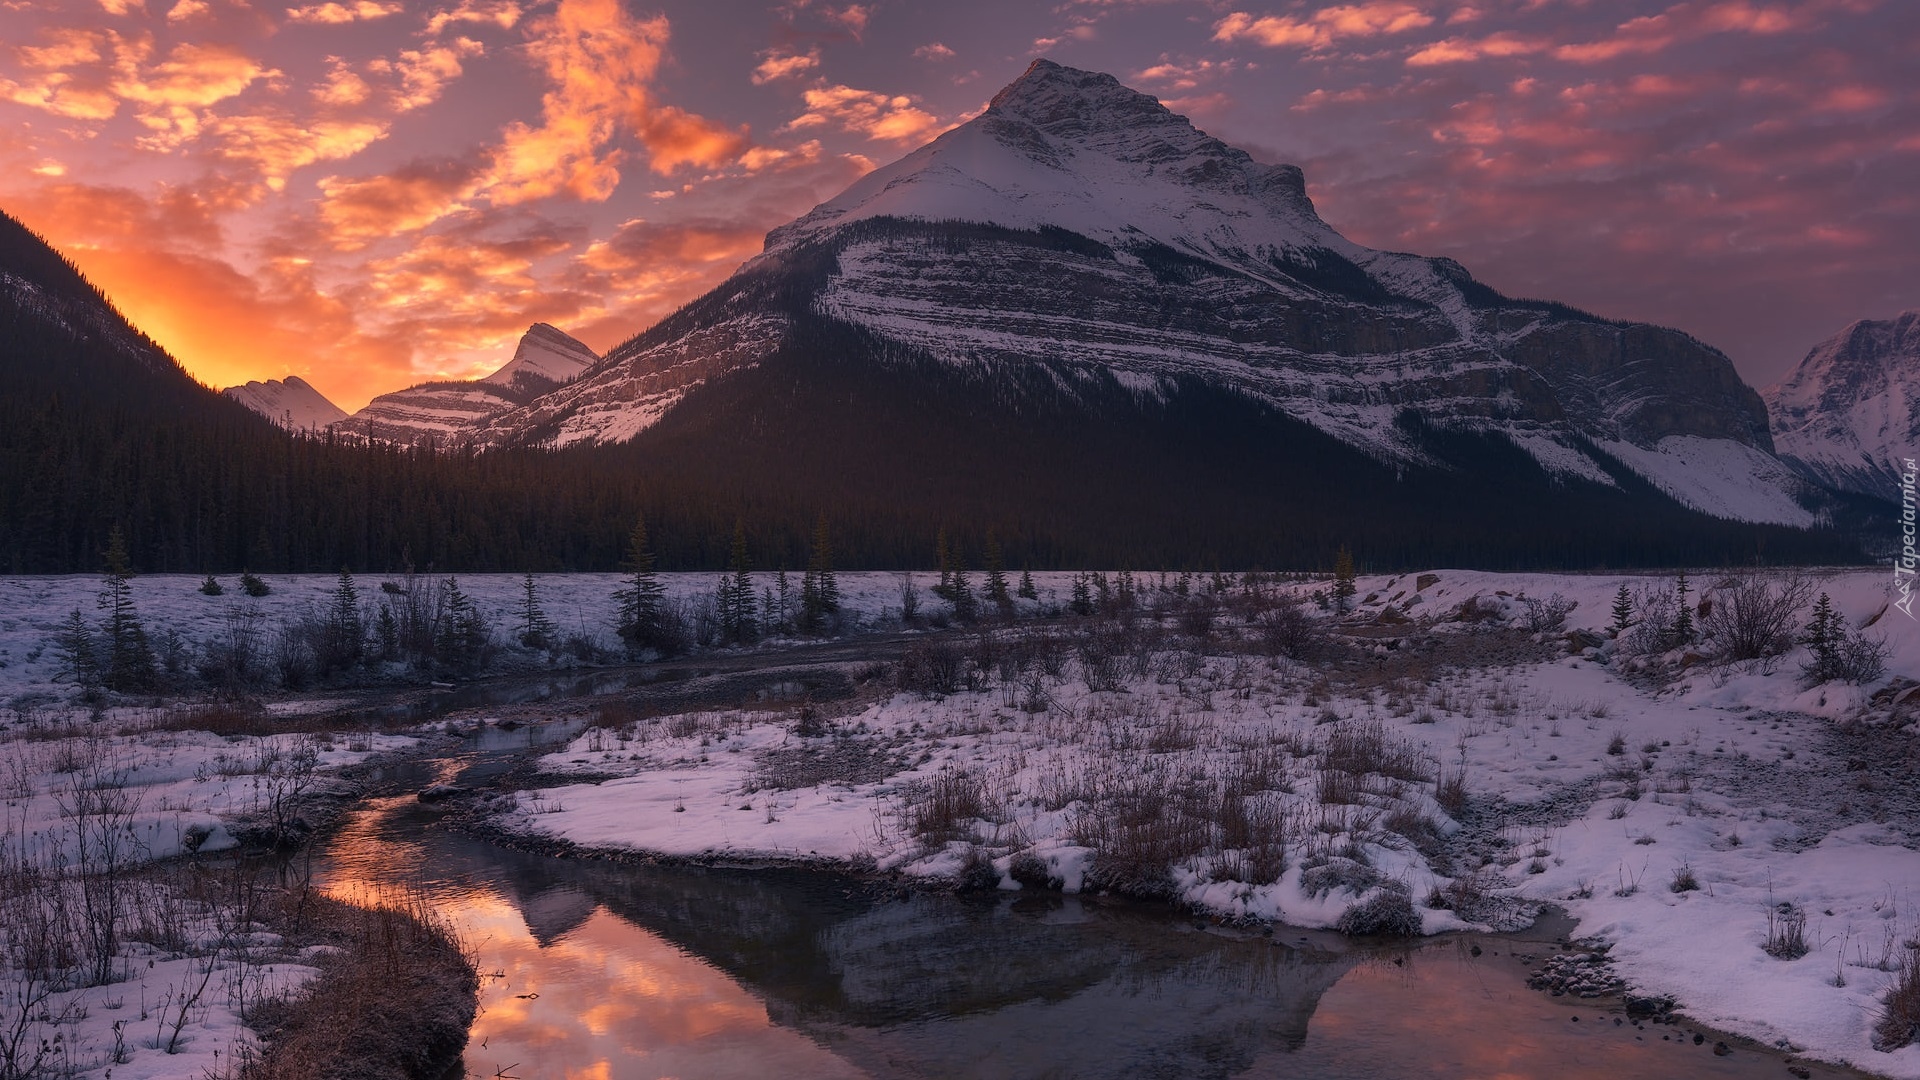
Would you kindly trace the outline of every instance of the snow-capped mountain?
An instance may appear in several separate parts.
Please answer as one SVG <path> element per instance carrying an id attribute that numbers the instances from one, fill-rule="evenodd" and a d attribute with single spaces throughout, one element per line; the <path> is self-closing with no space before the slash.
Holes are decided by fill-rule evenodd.
<path id="1" fill-rule="evenodd" d="M 1787 379 L 1765 391 L 1777 454 L 1803 473 L 1831 487 L 1884 499 L 1898 499 L 1901 458 L 1920 455 L 1920 310 L 1909 310 L 1890 320 L 1860 320 L 1813 348 Z"/>
<path id="2" fill-rule="evenodd" d="M 296 431 L 317 430 L 347 418 L 348 414 L 299 377 L 291 375 L 282 380 L 252 381 L 225 389 L 222 393 L 285 428 Z"/>
<path id="3" fill-rule="evenodd" d="M 600 359 L 589 347 L 547 323 L 535 323 L 523 335 L 510 362 L 480 380 L 426 383 L 378 397 L 356 413 L 338 422 L 341 431 L 382 441 L 415 442 L 431 439 L 441 442 L 459 441 L 489 419 L 569 382 Z"/>
<path id="4" fill-rule="evenodd" d="M 547 323 L 534 323 L 522 337 L 511 360 L 507 364 L 479 381 L 491 385 L 502 386 L 530 397 L 571 381 L 601 358 L 584 344 Z"/>
<path id="5" fill-rule="evenodd" d="M 1506 299 L 1450 260 L 1379 251 L 1350 242 L 1317 216 L 1298 167 L 1261 164 L 1114 79 L 1038 60 L 985 111 L 768 236 L 765 250 L 716 290 L 609 354 L 607 361 L 569 386 L 483 423 L 483 442 L 622 443 L 658 424 L 701 386 L 792 354 L 829 325 L 856 332 L 876 362 L 934 361 L 970 378 L 1036 372 L 1072 394 L 1115 383 L 1141 401 L 1163 401 L 1188 386 L 1225 389 L 1305 423 L 1393 469 L 1448 470 L 1431 435 L 1497 434 L 1554 477 L 1608 487 L 1652 485 L 1685 506 L 1724 518 L 1808 526 L 1817 519 L 1795 499 L 1804 486 L 1773 455 L 1764 406 L 1723 355 L 1676 330 L 1600 319 L 1556 304 Z"/>

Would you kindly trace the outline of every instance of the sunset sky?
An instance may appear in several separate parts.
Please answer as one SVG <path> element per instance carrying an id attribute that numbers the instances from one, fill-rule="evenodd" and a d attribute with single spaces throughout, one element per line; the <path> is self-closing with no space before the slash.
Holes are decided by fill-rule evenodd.
<path id="1" fill-rule="evenodd" d="M 1102 0 L 749 4 L 732 0 L 0 0 L 0 205 L 59 246 L 134 319 L 212 386 L 298 373 L 345 408 L 426 378 L 476 376 L 500 364 L 529 322 L 549 321 L 603 351 L 714 284 L 759 249 L 763 233 L 977 111 L 1036 56 L 1113 74 L 1264 161 L 1301 164 L 1323 218 L 1362 244 L 1453 257 L 1500 290 L 1679 327 L 1724 350 L 1757 387 L 1778 379 L 1814 342 L 1853 320 L 1920 306 L 1920 7 L 1908 0 L 1503 0 L 1326 5 L 1238 0 Z"/>

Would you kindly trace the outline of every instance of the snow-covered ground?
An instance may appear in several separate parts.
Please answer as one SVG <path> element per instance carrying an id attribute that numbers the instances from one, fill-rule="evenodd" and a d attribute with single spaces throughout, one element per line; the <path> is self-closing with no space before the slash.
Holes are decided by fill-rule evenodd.
<path id="1" fill-rule="evenodd" d="M 1167 894 L 1216 914 L 1328 927 L 1364 902 L 1403 894 L 1426 932 L 1509 920 L 1533 901 L 1565 906 L 1585 936 L 1609 942 L 1617 971 L 1641 993 L 1672 995 L 1698 1021 L 1888 1075 L 1920 1078 L 1920 1048 L 1875 1052 L 1869 1034 L 1893 965 L 1920 931 L 1920 802 L 1912 784 L 1910 716 L 1885 691 L 1920 673 L 1920 629 L 1891 604 L 1886 570 L 1810 572 L 1814 593 L 1828 592 L 1846 623 L 1886 643 L 1887 675 L 1865 686 L 1805 686 L 1799 648 L 1769 665 L 1720 666 L 1674 651 L 1650 667 L 1627 662 L 1605 630 L 1621 583 L 1638 599 L 1672 585 L 1671 576 L 1440 572 L 1362 578 L 1341 661 L 1273 659 L 1259 644 L 1272 609 L 1232 582 L 1204 647 L 1157 574 L 1140 576 L 1143 604 L 1168 607 L 1123 633 L 1096 621 L 1026 619 L 1014 633 L 929 635 L 915 664 L 974 672 L 974 686 L 935 696 L 868 685 L 860 699 L 821 720 L 829 734 L 802 737 L 794 710 L 706 712 L 592 727 L 542 764 L 566 783 L 495 801 L 507 826 L 588 845 L 696 857 L 816 860 L 934 876 L 977 875 L 1078 888 L 1103 883 L 1153 887 L 1152 860 L 1165 858 Z M 277 744 L 156 730 L 80 741 L 3 741 L 16 833 L 48 852 L 63 823 L 56 797 L 76 757 L 128 763 L 143 850 L 155 857 L 179 850 L 189 836 L 219 847 L 235 815 L 259 811 Z M 0 579 L 0 687 L 16 725 L 73 699 L 47 643 L 68 611 L 92 616 L 97 577 Z M 334 576 L 270 577 L 270 597 L 201 596 L 196 576 L 135 578 L 133 594 L 149 630 L 211 640 L 237 605 L 256 605 L 269 625 L 324 606 Z M 542 606 L 561 628 L 612 642 L 615 574 L 538 576 Z M 840 574 L 848 612 L 869 627 L 898 626 L 902 574 Z M 517 574 L 459 579 L 500 631 L 512 628 L 522 582 Z M 1529 638 L 1524 600 L 1558 595 L 1574 603 L 1566 627 L 1594 636 Z M 1762 949 L 1785 903 L 1806 916 L 1807 956 L 1782 961 Z M 106 999 L 81 1028 L 90 1047 L 113 1045 Z M 1044 606 L 1069 600 L 1073 575 L 1035 575 Z M 717 574 L 666 575 L 673 596 L 710 592 Z M 925 573 L 914 576 L 923 614 L 944 613 Z M 224 1015 L 210 1010 L 194 1047 L 210 1052 Z M 1694 601 L 1711 594 L 1727 574 L 1696 571 Z M 323 751 L 326 762 L 377 748 L 365 740 Z M 1261 585 L 1269 594 L 1324 589 L 1322 582 Z M 380 576 L 361 576 L 361 596 L 378 602 Z"/>
<path id="2" fill-rule="evenodd" d="M 120 707 L 89 719 L 84 711 L 65 721 L 48 712 L 0 725 L 0 906 L 6 952 L 0 956 L 0 1072 L 9 1063 L 25 1075 L 44 1041 L 46 1075 L 145 1078 L 231 1075 L 235 1055 L 254 1043 L 241 1018 L 245 1007 L 297 988 L 315 973 L 310 951 L 289 949 L 279 937 L 187 894 L 178 880 L 144 877 L 139 867 L 192 850 L 214 852 L 235 846 L 234 829 L 294 815 L 293 800 L 326 784 L 325 771 L 410 742 L 406 737 L 375 735 L 226 737 L 164 728 L 159 710 Z M 20 961 L 55 937 L 90 944 L 114 912 L 117 937 L 109 981 L 93 986 L 35 983 L 24 976 Z"/>
<path id="3" fill-rule="evenodd" d="M 1613 642 L 1569 653 L 1561 633 L 1542 643 L 1511 627 L 1525 618 L 1523 597 L 1573 600 L 1567 627 L 1604 637 L 1619 584 L 1638 594 L 1671 584 L 1671 577 L 1502 574 L 1458 571 L 1361 578 L 1359 611 L 1345 623 L 1362 645 L 1348 664 L 1297 663 L 1221 648 L 1112 644 L 1126 683 L 1121 690 L 1088 690 L 1079 643 L 1052 676 L 1041 659 L 990 660 L 984 686 L 937 697 L 890 691 L 830 720 L 834 735 L 802 739 L 793 712 L 710 712 L 590 729 L 542 765 L 582 782 L 520 793 L 505 819 L 514 827 L 587 845 L 697 857 L 819 860 L 954 877 L 988 859 L 1005 889 L 1015 876 L 1079 889 L 1110 853 L 1174 852 L 1170 890 L 1180 900 L 1220 914 L 1328 927 L 1361 902 L 1395 890 L 1409 897 L 1426 932 L 1509 919 L 1525 901 L 1558 903 L 1579 920 L 1578 934 L 1611 943 L 1617 971 L 1641 993 L 1672 995 L 1692 1018 L 1810 1055 L 1896 1076 L 1920 1077 L 1920 1046 L 1878 1053 L 1869 1032 L 1891 972 L 1920 925 L 1920 808 L 1902 752 L 1914 737 L 1869 696 L 1901 676 L 1920 674 L 1920 629 L 1890 605 L 1888 573 L 1866 570 L 1808 574 L 1850 625 L 1886 642 L 1888 674 L 1873 684 L 1804 686 L 1801 648 L 1770 664 L 1716 665 L 1672 651 L 1665 674 L 1628 671 Z M 1784 903 L 1807 915 L 1808 955 L 1780 960 L 1761 949 Z M 1345 792 L 1337 770 L 1339 747 L 1388 764 Z M 1463 775 L 1471 810 L 1448 814 L 1438 780 Z M 1701 570 L 1691 579 L 1696 603 L 1728 576 Z M 1864 762 L 1836 758 L 1848 737 L 1878 757 Z M 1457 618 L 1466 601 L 1495 615 L 1471 624 Z"/>
<path id="4" fill-rule="evenodd" d="M 209 596 L 199 592 L 204 576 L 163 574 L 135 576 L 130 583 L 135 607 L 150 637 L 157 642 L 169 629 L 195 647 L 224 639 L 246 612 L 258 612 L 249 632 L 268 638 L 284 623 L 324 612 L 339 586 L 338 574 L 262 575 L 272 592 L 259 598 L 242 595 L 237 575 L 219 576 L 224 595 Z M 0 577 L 0 704 L 64 701 L 73 689 L 60 683 L 61 659 L 55 641 L 63 623 L 77 610 L 90 624 L 100 621 L 96 605 L 102 586 L 100 575 Z M 616 646 L 618 573 L 535 575 L 538 603 L 562 636 L 578 634 L 609 650 Z M 929 612 L 942 606 L 927 592 L 937 578 L 932 573 L 844 572 L 837 575 L 844 613 L 855 619 L 878 623 L 899 618 L 902 585 L 910 577 L 920 605 Z M 457 584 L 494 628 L 497 641 L 506 641 L 520 622 L 524 574 L 457 575 Z M 670 573 L 659 575 L 669 598 L 710 596 L 722 578 L 718 573 Z M 354 584 L 364 606 L 373 609 L 395 598 L 381 587 L 403 583 L 399 575 L 357 574 Z M 1073 575 L 1035 573 L 1041 600 L 1065 603 Z M 754 573 L 756 588 L 764 594 L 777 589 L 776 573 Z M 797 609 L 801 574 L 788 574 L 793 606 Z M 428 587 L 447 580 L 442 575 L 418 579 Z M 976 593 L 983 585 L 981 573 L 970 575 Z"/>

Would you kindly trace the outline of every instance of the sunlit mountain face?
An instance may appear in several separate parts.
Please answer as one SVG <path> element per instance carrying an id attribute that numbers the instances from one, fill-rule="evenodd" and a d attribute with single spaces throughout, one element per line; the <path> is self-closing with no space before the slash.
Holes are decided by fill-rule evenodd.
<path id="1" fill-rule="evenodd" d="M 197 377 L 217 387 L 297 375 L 345 410 L 420 381 L 484 376 L 534 322 L 552 323 L 601 354 L 722 280 L 761 248 L 764 234 L 980 111 L 1035 55 L 1114 74 L 1264 162 L 1299 164 L 1324 219 L 1358 244 L 1455 258 L 1505 294 L 1550 296 L 1605 315 L 1675 326 L 1727 352 L 1750 384 L 1772 383 L 1832 328 L 1910 307 L 1911 253 L 1920 237 L 1920 106 L 1910 78 L 1920 10 L 1887 0 L 1271 4 L 1199 3 L 767 4 L 381 0 L 69 0 L 0 10 L 0 203 L 64 252 Z"/>

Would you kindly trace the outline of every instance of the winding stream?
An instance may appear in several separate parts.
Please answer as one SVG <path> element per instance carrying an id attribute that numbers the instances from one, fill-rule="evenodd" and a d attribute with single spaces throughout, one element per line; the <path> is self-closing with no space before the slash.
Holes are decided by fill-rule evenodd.
<path id="1" fill-rule="evenodd" d="M 798 870 L 644 867 L 525 854 L 432 826 L 442 811 L 405 795 L 365 802 L 332 841 L 318 871 L 325 889 L 346 897 L 417 887 L 476 945 L 484 986 L 465 1061 L 467 1076 L 567 1080 L 627 1078 L 1048 1077 L 1479 1077 L 1641 1078 L 1786 1076 L 1783 1055 L 1743 1045 L 1716 1057 L 1713 1036 L 1696 1045 L 1691 1026 L 1635 1025 L 1613 1005 L 1550 997 L 1525 987 L 1527 973 L 1556 948 L 1552 927 L 1508 936 L 1455 936 L 1397 948 L 1360 947 L 1333 935 L 1281 927 L 1272 934 L 1223 930 L 1152 905 L 1049 894 L 967 898 L 935 893 L 884 899 L 850 878 Z M 566 738 L 567 728 L 484 729 L 456 755 L 402 766 L 404 782 L 473 781 L 504 769 L 517 751 Z M 1815 1067 L 1814 1076 L 1853 1075 Z"/>

